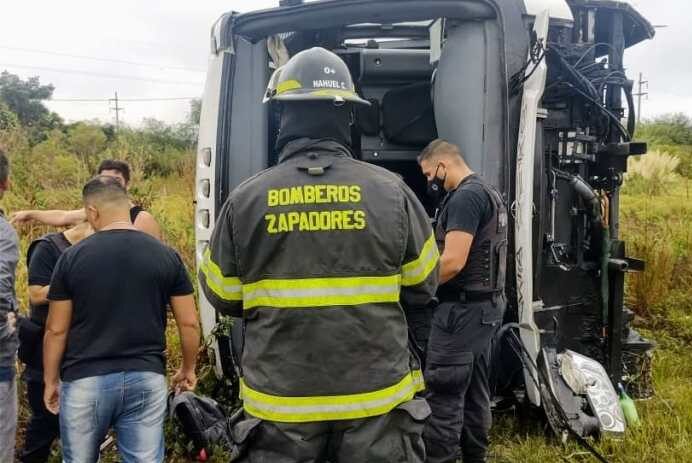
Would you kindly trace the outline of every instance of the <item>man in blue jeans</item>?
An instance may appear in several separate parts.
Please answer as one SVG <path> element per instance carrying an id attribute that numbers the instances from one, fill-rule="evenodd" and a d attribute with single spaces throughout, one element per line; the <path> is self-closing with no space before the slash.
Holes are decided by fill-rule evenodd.
<path id="1" fill-rule="evenodd" d="M 110 427 L 115 430 L 120 454 L 124 463 L 141 462 L 162 462 L 164 457 L 163 425 L 166 412 L 167 385 L 165 379 L 165 329 L 169 302 L 178 326 L 182 346 L 183 364 L 172 380 L 175 389 L 190 390 L 196 385 L 195 367 L 199 338 L 199 330 L 191 283 L 178 253 L 137 229 L 130 222 L 128 194 L 115 178 L 100 176 L 87 183 L 83 190 L 83 198 L 88 220 L 96 233 L 65 251 L 58 261 L 50 285 L 48 297 L 50 305 L 44 342 L 44 401 L 47 409 L 59 415 L 64 462 L 88 463 L 97 461 L 99 445 Z"/>
<path id="2" fill-rule="evenodd" d="M 0 462 L 9 462 L 14 461 L 15 438 L 17 415 L 17 408 L 15 368 L 17 346 L 16 319 L 15 276 L 16 266 L 19 258 L 18 241 L 16 233 L 0 210 Z M 0 199 L 9 186 L 9 162 L 4 152 L 0 149 Z"/>

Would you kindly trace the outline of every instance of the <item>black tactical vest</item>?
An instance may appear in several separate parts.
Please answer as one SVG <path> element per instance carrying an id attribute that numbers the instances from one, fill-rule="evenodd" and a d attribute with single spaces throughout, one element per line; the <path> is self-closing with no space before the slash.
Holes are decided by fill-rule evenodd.
<path id="1" fill-rule="evenodd" d="M 27 253 L 27 268 L 29 267 L 31 258 L 37 244 L 41 242 L 46 242 L 53 246 L 57 251 L 60 256 L 71 244 L 65 237 L 63 233 L 49 233 L 33 241 L 29 246 Z M 30 318 L 37 323 L 41 325 L 45 325 L 48 313 L 48 304 L 44 304 L 36 306 L 32 304 L 30 311 Z"/>
<path id="2" fill-rule="evenodd" d="M 506 207 L 500 194 L 495 188 L 487 184 L 479 177 L 475 175 L 462 182 L 458 189 L 449 193 L 442 206 L 435 229 L 436 237 L 441 254 L 444 248 L 449 200 L 456 192 L 470 185 L 475 184 L 481 186 L 486 193 L 492 205 L 491 217 L 485 224 L 481 224 L 473 239 L 466 265 L 461 272 L 444 285 L 442 289 L 450 289 L 473 293 L 494 292 L 504 292 L 505 283 L 507 252 L 507 226 L 508 219 Z"/>

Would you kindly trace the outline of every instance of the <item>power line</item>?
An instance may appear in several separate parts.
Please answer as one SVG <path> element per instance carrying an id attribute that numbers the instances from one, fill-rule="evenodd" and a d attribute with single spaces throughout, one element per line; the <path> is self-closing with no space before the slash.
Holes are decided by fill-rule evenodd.
<path id="1" fill-rule="evenodd" d="M 108 62 L 131 65 L 149 67 L 160 69 L 164 69 L 179 70 L 195 72 L 206 72 L 206 70 L 199 68 L 192 68 L 183 66 L 179 66 L 160 64 L 140 62 L 108 58 L 103 58 L 83 55 L 79 55 L 61 52 L 23 48 L 0 45 L 0 49 L 32 53 L 66 57 L 103 62 Z"/>
<path id="2" fill-rule="evenodd" d="M 638 93 L 634 93 L 633 96 L 636 96 L 638 101 L 637 104 L 637 115 L 636 113 L 637 123 L 641 122 L 641 105 L 642 97 L 645 96 L 648 98 L 649 93 L 643 91 L 643 86 L 646 85 L 648 91 L 648 81 L 643 81 L 643 75 L 640 71 L 639 75 L 638 86 Z"/>
<path id="3" fill-rule="evenodd" d="M 179 101 L 196 99 L 201 97 L 162 97 L 160 98 L 119 98 L 119 101 L 124 102 L 144 102 L 167 101 Z M 99 98 L 101 99 L 93 98 L 60 98 L 56 99 L 50 99 L 45 102 L 103 102 L 112 101 L 112 98 Z"/>
<path id="4" fill-rule="evenodd" d="M 120 131 L 119 130 L 120 125 L 119 120 L 119 112 L 125 110 L 120 106 L 119 105 L 119 101 L 117 91 L 115 93 L 115 98 L 112 100 L 108 100 L 110 101 L 114 101 L 115 107 L 113 108 L 109 108 L 114 111 L 115 111 L 116 128 L 116 132 Z"/>
<path id="5" fill-rule="evenodd" d="M 176 85 L 188 85 L 201 86 L 202 82 L 180 81 L 164 80 L 144 78 L 136 76 L 98 73 L 80 70 L 47 67 L 27 65 L 4 63 L 0 63 L 1 66 L 30 69 L 77 75 L 82 75 L 105 78 L 143 81 L 156 83 Z"/>

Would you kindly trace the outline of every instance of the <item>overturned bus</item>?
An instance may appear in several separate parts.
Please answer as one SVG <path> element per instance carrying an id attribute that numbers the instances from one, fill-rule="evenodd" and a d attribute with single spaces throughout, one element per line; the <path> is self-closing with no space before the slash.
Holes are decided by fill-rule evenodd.
<path id="1" fill-rule="evenodd" d="M 243 14 L 225 13 L 212 27 L 208 70 L 203 100 L 198 148 L 195 232 L 198 264 L 210 238 L 215 219 L 230 191 L 245 179 L 276 163 L 277 113 L 261 101 L 273 71 L 295 53 L 317 45 L 332 50 L 348 64 L 360 95 L 373 104 L 356 112 L 352 133 L 354 156 L 399 173 L 434 216 L 416 160 L 421 149 L 438 136 L 459 145 L 470 167 L 500 189 L 511 213 L 507 284 L 508 308 L 494 354 L 495 395 L 542 408 L 556 433 L 572 432 L 582 436 L 604 432 L 621 433 L 625 427 L 613 385 L 623 382 L 635 397 L 650 394 L 650 344 L 630 327 L 632 316 L 623 303 L 625 272 L 643 270 L 643 262 L 628 257 L 618 229 L 619 191 L 629 156 L 645 154 L 647 145 L 635 142 L 635 116 L 631 82 L 626 75 L 623 60 L 626 49 L 654 36 L 653 26 L 627 3 L 608 0 L 332 0 L 308 2 L 284 1 L 276 8 Z M 242 320 L 236 320 L 228 331 L 216 329 L 220 319 L 201 293 L 199 302 L 205 336 L 213 335 L 211 354 L 219 375 L 235 378 L 243 340 Z"/>

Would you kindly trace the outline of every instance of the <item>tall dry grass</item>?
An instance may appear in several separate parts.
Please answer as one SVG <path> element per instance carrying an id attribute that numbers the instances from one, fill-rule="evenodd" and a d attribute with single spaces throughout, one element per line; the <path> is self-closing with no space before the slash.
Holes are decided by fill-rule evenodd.
<path id="1" fill-rule="evenodd" d="M 692 196 L 689 190 L 689 179 L 679 177 L 677 182 L 670 185 L 658 195 L 636 194 L 622 194 L 621 218 L 622 234 L 629 248 L 628 253 L 632 256 L 646 260 L 646 272 L 629 274 L 627 284 L 627 303 L 640 316 L 650 318 L 666 318 L 675 304 L 668 303 L 667 298 L 679 296 L 680 292 L 687 294 L 692 290 L 692 254 L 690 249 L 692 242 Z"/>
<path id="2" fill-rule="evenodd" d="M 628 163 L 628 171 L 625 177 L 624 192 L 631 194 L 659 195 L 665 193 L 668 189 L 678 181 L 680 177 L 676 172 L 680 162 L 679 158 L 665 152 L 653 151 L 639 159 L 631 159 Z"/>

